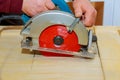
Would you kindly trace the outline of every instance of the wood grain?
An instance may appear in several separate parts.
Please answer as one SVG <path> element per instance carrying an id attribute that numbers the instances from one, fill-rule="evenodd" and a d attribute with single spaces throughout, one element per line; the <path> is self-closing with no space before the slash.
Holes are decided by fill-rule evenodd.
<path id="1" fill-rule="evenodd" d="M 103 68 L 105 76 L 105 80 L 119 80 L 120 78 L 120 27 L 105 27 L 99 26 L 101 27 L 96 27 L 96 33 L 98 40 L 98 44 L 100 55 L 100 56 L 102 63 Z"/>
<path id="2" fill-rule="evenodd" d="M 95 55 L 95 59 L 90 60 L 88 59 L 79 58 L 65 57 L 45 57 L 41 55 L 36 55 L 29 53 L 31 54 L 22 53 L 22 50 L 20 44 L 21 41 L 20 30 L 4 30 L 1 32 L 0 39 L 0 80 L 69 80 L 104 80 L 103 76 L 103 72 L 102 71 L 100 59 L 98 53 Z"/>

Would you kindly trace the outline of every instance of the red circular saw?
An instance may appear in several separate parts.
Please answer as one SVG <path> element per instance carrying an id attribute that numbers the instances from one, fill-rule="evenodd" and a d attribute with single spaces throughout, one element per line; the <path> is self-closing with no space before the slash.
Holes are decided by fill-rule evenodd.
<path id="1" fill-rule="evenodd" d="M 85 27 L 81 22 L 82 21 L 77 21 L 77 19 L 72 14 L 65 12 L 57 10 L 50 10 L 52 11 L 47 11 L 40 14 L 30 19 L 24 27 L 21 32 L 21 34 L 23 37 L 23 39 L 21 43 L 22 44 L 22 48 L 24 48 L 32 50 L 39 50 L 41 53 L 42 54 L 46 56 L 69 56 L 67 57 L 76 56 L 80 56 L 89 58 L 93 58 L 93 55 L 92 55 L 87 52 L 87 48 L 86 50 L 82 48 L 82 45 L 87 46 L 85 47 L 89 48 L 89 42 L 91 45 L 91 39 L 92 41 L 91 35 L 92 37 L 91 31 L 90 34 L 91 34 L 89 38 L 89 34 L 88 31 Z M 81 53 L 81 49 L 83 52 L 84 54 Z M 76 23 L 77 24 L 72 24 L 72 23 Z M 71 25 L 73 26 L 75 27 L 71 27 Z"/>

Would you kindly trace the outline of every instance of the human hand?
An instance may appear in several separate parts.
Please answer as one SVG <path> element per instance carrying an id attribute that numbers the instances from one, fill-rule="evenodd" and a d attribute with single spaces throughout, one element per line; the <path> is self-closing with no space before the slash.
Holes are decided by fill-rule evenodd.
<path id="1" fill-rule="evenodd" d="M 93 7 L 89 1 L 90 0 L 74 0 L 73 2 L 73 6 L 75 14 L 76 17 L 80 17 L 82 21 L 85 26 L 90 26 L 94 25 L 96 18 L 97 12 L 94 7 Z"/>
<path id="2" fill-rule="evenodd" d="M 29 16 L 34 16 L 39 13 L 45 11 L 50 10 L 55 8 L 55 6 L 52 2 L 51 0 L 23 0 L 23 2 L 22 11 Z"/>

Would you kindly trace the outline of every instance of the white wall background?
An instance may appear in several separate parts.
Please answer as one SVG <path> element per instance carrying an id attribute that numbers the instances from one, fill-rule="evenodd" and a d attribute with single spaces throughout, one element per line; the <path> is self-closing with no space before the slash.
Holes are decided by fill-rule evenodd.
<path id="1" fill-rule="evenodd" d="M 103 25 L 106 26 L 120 26 L 120 0 L 104 0 L 105 5 L 104 6 L 104 16 Z"/>
<path id="2" fill-rule="evenodd" d="M 106 26 L 120 26 L 120 0 L 90 0 L 93 2 L 99 2 L 104 1 L 104 12 L 103 25 Z"/>

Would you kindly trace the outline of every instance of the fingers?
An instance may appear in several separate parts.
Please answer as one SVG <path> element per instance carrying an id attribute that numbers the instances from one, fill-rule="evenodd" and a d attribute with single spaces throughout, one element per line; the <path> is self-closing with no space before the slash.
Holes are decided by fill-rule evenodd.
<path id="1" fill-rule="evenodd" d="M 85 15 L 84 24 L 87 26 L 91 26 L 95 24 L 96 16 L 97 16 L 97 12 L 93 7 L 93 9 L 86 11 Z"/>
<path id="2" fill-rule="evenodd" d="M 34 16 L 42 12 L 56 8 L 55 7 L 55 6 L 52 2 L 51 0 L 23 0 L 23 4 L 22 9 L 23 12 L 30 16 Z"/>
<path id="3" fill-rule="evenodd" d="M 55 7 L 54 3 L 50 0 L 46 0 L 46 8 L 51 9 L 49 10 L 54 9 L 55 9 Z"/>
<path id="4" fill-rule="evenodd" d="M 75 15 L 76 17 L 80 17 L 82 22 L 83 22 L 85 26 L 90 26 L 94 25 L 96 18 L 97 12 L 93 6 L 92 6 L 88 0 L 74 0 L 73 4 L 74 12 L 75 10 Z"/>
<path id="5" fill-rule="evenodd" d="M 78 1 L 74 1 L 73 4 L 74 12 L 76 17 L 81 17 L 83 12 L 82 13 L 81 6 L 81 5 L 76 2 Z"/>

